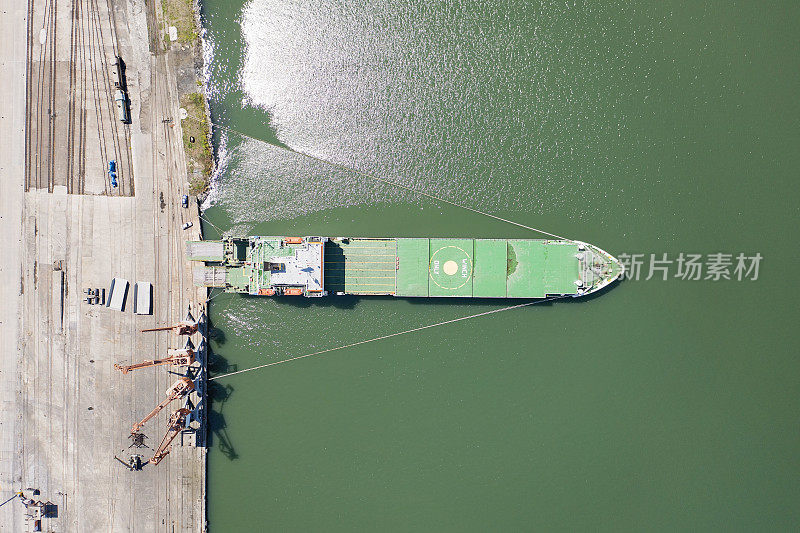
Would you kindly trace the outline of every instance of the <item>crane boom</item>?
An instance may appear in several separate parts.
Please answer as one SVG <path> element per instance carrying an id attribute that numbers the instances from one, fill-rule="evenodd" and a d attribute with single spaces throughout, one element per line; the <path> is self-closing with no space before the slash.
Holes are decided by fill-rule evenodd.
<path id="1" fill-rule="evenodd" d="M 194 361 L 194 351 L 188 347 L 183 349 L 170 349 L 168 357 L 161 359 L 147 360 L 129 365 L 123 365 L 115 364 L 114 367 L 126 375 L 129 371 L 147 367 L 168 364 L 179 366 L 190 366 Z"/>
<path id="2" fill-rule="evenodd" d="M 171 414 L 168 424 L 168 429 L 150 461 L 156 466 L 170 451 L 171 443 L 180 432 L 186 427 L 185 423 L 189 410 L 185 408 L 180 408 Z"/>
<path id="3" fill-rule="evenodd" d="M 147 415 L 139 422 L 132 426 L 131 433 L 137 433 L 145 423 L 157 414 L 172 401 L 186 395 L 194 389 L 194 383 L 189 377 L 180 377 L 166 392 L 166 398 L 160 403 Z"/>

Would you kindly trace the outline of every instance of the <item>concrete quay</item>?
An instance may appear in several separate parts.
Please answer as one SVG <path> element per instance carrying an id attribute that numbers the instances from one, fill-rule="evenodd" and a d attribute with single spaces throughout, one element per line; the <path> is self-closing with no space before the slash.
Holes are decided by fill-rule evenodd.
<path id="1" fill-rule="evenodd" d="M 167 365 L 137 370 L 123 376 L 113 365 L 166 356 L 169 348 L 182 348 L 186 339 L 169 332 L 140 333 L 141 329 L 173 324 L 184 318 L 189 307 L 196 319 L 204 315 L 207 292 L 192 285 L 191 273 L 183 254 L 185 240 L 200 238 L 199 210 L 193 198 L 185 209 L 179 202 L 188 189 L 173 58 L 158 45 L 164 34 L 158 25 L 159 3 L 139 0 L 0 0 L 0 26 L 5 37 L 0 49 L 0 223 L 4 250 L 0 257 L 0 330 L 4 341 L 0 363 L 0 532 L 33 531 L 35 525 L 18 494 L 48 504 L 41 522 L 41 531 L 205 531 L 205 428 L 179 433 L 168 456 L 158 465 L 146 464 L 141 471 L 130 471 L 114 457 L 126 460 L 134 452 L 148 460 L 166 432 L 169 415 L 183 403 L 176 399 L 143 427 L 146 448 L 131 447 L 130 427 L 160 402 L 176 377 Z M 85 288 L 107 288 L 113 276 L 131 281 L 124 312 L 85 303 Z M 132 123 L 123 125 L 116 117 L 110 69 L 116 54 L 124 58 Z M 152 315 L 133 314 L 133 285 L 137 280 L 153 283 Z M 119 186 L 112 187 L 107 170 L 109 159 L 117 160 Z M 204 422 L 202 383 L 191 398 Z M 200 332 L 191 337 L 195 347 L 203 346 Z"/>

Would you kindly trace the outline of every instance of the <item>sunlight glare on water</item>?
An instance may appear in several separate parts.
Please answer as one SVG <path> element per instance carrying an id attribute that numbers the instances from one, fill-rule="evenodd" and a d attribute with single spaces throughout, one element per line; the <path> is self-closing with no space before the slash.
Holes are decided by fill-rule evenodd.
<path id="1" fill-rule="evenodd" d="M 623 11 L 613 19 L 603 10 L 586 7 L 579 11 L 562 2 L 547 2 L 532 8 L 525 4 L 499 5 L 407 3 L 327 3 L 313 7 L 272 0 L 254 0 L 246 4 L 240 21 L 246 49 L 239 79 L 248 104 L 267 110 L 280 140 L 295 149 L 387 177 L 491 211 L 521 208 L 537 214 L 557 210 L 578 217 L 586 216 L 585 198 L 592 195 L 622 195 L 618 179 L 605 171 L 610 162 L 596 156 L 601 142 L 619 142 L 628 122 L 619 102 L 636 96 L 626 83 L 635 77 L 646 78 L 647 67 L 630 68 L 624 60 L 649 32 L 631 32 Z M 584 30 L 566 38 L 562 26 L 587 23 Z M 613 50 L 605 43 L 613 36 L 616 46 Z M 501 157 L 511 151 L 515 158 Z"/>
<path id="2" fill-rule="evenodd" d="M 213 381 L 208 464 L 210 531 L 574 531 L 687 530 L 794 531 L 800 527 L 797 466 L 800 359 L 796 358 L 798 309 L 793 283 L 800 253 L 788 234 L 800 215 L 795 196 L 798 160 L 797 37 L 800 4 L 672 2 L 502 1 L 487 2 L 330 0 L 316 3 L 269 0 L 202 0 L 210 97 L 219 167 L 204 213 L 204 235 L 281 235 L 536 238 L 530 231 L 411 194 L 285 149 L 292 149 L 361 170 L 521 223 L 595 244 L 615 254 L 760 253 L 765 258 L 758 282 L 659 279 L 625 282 L 591 299 L 572 299 L 481 317 Z M 335 297 L 277 299 L 223 294 L 211 301 L 211 371 L 217 375 L 518 303 L 514 301 Z"/>

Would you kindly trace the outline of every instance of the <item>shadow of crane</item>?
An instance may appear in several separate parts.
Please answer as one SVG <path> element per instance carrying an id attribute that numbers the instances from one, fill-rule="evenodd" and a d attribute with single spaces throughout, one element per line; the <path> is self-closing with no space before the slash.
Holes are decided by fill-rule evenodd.
<path id="1" fill-rule="evenodd" d="M 208 398 L 209 402 L 208 419 L 208 446 L 211 447 L 216 445 L 220 452 L 230 460 L 238 459 L 238 455 L 232 443 L 229 435 L 227 431 L 227 424 L 223 412 L 224 405 L 230 397 L 234 389 L 230 384 L 224 385 L 214 382 L 210 382 L 208 388 Z"/>

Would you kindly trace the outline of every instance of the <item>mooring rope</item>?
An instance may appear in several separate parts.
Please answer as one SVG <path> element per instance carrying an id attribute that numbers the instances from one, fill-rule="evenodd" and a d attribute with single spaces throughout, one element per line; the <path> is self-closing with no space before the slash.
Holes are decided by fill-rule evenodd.
<path id="1" fill-rule="evenodd" d="M 268 144 L 272 146 L 346 171 L 389 185 L 406 190 L 419 195 L 492 218 L 510 224 L 561 240 L 570 240 L 565 237 L 533 227 L 464 205 L 392 180 L 380 177 L 369 172 L 360 170 L 313 155 L 290 147 L 278 145 L 259 139 L 226 125 L 211 122 L 212 125 L 238 134 L 250 139 Z M 189 119 L 201 122 L 198 117 L 188 116 L 183 120 Z"/>
<path id="2" fill-rule="evenodd" d="M 452 201 L 398 182 L 382 178 L 372 173 L 360 170 L 297 150 L 290 147 L 277 145 L 254 137 L 229 126 L 222 124 L 211 122 L 213 126 L 219 127 L 256 141 L 265 143 L 284 150 L 346 171 L 364 177 L 427 197 L 431 199 L 473 212 L 513 225 L 551 237 L 563 240 L 570 240 L 565 237 L 517 222 Z M 566 297 L 562 295 L 505 307 L 410 329 L 323 350 L 268 363 L 207 378 L 209 382 L 227 377 L 269 367 L 288 362 L 320 355 L 398 336 L 471 319 L 551 301 Z M 184 118 L 202 122 L 198 117 L 188 116 Z M 203 218 L 207 222 L 219 230 L 214 224 Z M 219 294 L 207 300 L 211 300 Z"/>
<path id="3" fill-rule="evenodd" d="M 205 303 L 209 302 L 218 296 L 219 296 L 227 293 L 223 290 L 218 293 L 206 299 L 204 302 Z M 217 288 L 215 287 L 210 287 L 210 289 Z"/>
<path id="4" fill-rule="evenodd" d="M 280 364 L 349 348 L 406 334 L 484 316 L 543 303 L 567 297 L 564 295 L 539 300 L 533 301 L 488 311 L 414 328 L 352 343 L 327 349 L 282 360 L 268 363 L 208 378 L 208 381 L 211 381 Z"/>
<path id="5" fill-rule="evenodd" d="M 201 215 L 199 215 L 199 219 L 206 222 L 216 229 L 219 232 L 220 236 L 224 236 L 224 231 L 209 220 Z"/>
<path id="6" fill-rule="evenodd" d="M 367 172 L 350 167 L 290 148 L 285 148 L 286 150 L 300 155 L 365 177 L 430 198 L 434 200 L 448 204 L 467 210 L 520 227 L 561 240 L 569 240 L 564 237 L 536 228 L 517 222 L 458 203 L 446 199 L 394 181 L 389 180 Z"/>

